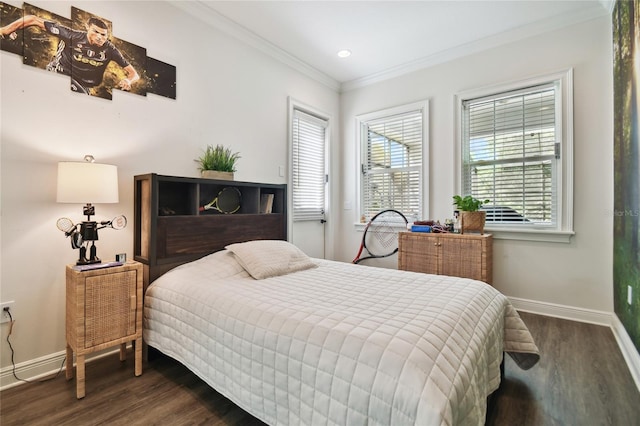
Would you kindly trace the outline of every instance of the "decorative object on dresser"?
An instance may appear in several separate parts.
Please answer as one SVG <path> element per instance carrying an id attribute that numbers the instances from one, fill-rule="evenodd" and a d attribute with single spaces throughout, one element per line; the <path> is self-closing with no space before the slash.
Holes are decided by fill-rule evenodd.
<path id="1" fill-rule="evenodd" d="M 116 165 L 100 164 L 96 163 L 93 155 L 86 155 L 83 162 L 59 162 L 57 178 L 57 203 L 69 203 L 86 204 L 83 208 L 83 214 L 87 216 L 87 220 L 75 225 L 69 218 L 59 218 L 56 225 L 67 237 L 71 237 L 72 248 L 79 249 L 79 257 L 76 265 L 96 264 L 102 262 L 97 256 L 95 242 L 98 238 L 98 230 L 107 227 L 118 230 L 124 228 L 127 222 L 125 216 L 121 215 L 109 221 L 96 222 L 91 220 L 91 216 L 95 215 L 95 206 L 91 203 L 119 203 L 117 169 Z M 87 258 L 87 249 L 89 249 L 89 258 Z"/>
<path id="2" fill-rule="evenodd" d="M 216 145 L 214 148 L 212 145 L 208 145 L 203 154 L 199 158 L 195 160 L 199 165 L 199 169 L 203 178 L 226 180 L 233 180 L 236 169 L 236 164 L 239 158 L 241 158 L 238 152 L 232 152 L 230 148 L 226 148 L 222 145 Z"/>
<path id="3" fill-rule="evenodd" d="M 91 353 L 119 345 L 121 362 L 126 359 L 126 344 L 133 341 L 135 348 L 135 376 L 142 375 L 142 318 L 143 272 L 142 265 L 137 262 L 128 262 L 120 266 L 80 271 L 83 266 L 68 265 L 66 269 L 66 333 L 67 347 L 66 376 L 67 380 L 73 379 L 73 357 L 74 351 L 76 356 L 76 394 L 78 399 L 85 397 L 85 356 Z"/>
<path id="4" fill-rule="evenodd" d="M 398 269 L 433 274 L 454 276 L 479 280 L 491 284 L 493 277 L 492 269 L 493 259 L 493 238 L 491 234 L 476 235 L 472 234 L 432 233 L 423 233 L 401 232 L 399 236 Z"/>
<path id="5" fill-rule="evenodd" d="M 401 212 L 391 209 L 387 209 L 376 214 L 365 227 L 359 251 L 351 263 L 357 264 L 366 259 L 389 257 L 398 251 L 398 233 L 402 230 L 406 230 L 408 222 L 406 218 Z M 366 255 L 362 258 L 363 250 L 366 250 Z"/>
<path id="6" fill-rule="evenodd" d="M 229 186 L 229 181 L 208 179 L 145 174 L 134 177 L 134 198 L 135 202 L 134 225 L 134 258 L 145 266 L 145 287 L 159 276 L 178 265 L 221 249 L 230 243 L 238 242 L 241 234 L 243 241 L 260 239 L 287 240 L 286 210 L 287 206 L 286 184 L 266 184 L 234 181 L 232 186 L 240 192 L 242 201 L 240 208 L 233 214 L 222 214 L 214 209 L 200 210 L 223 189 Z M 261 214 L 260 206 L 263 196 L 268 194 L 273 197 L 271 214 Z"/>
<path id="7" fill-rule="evenodd" d="M 460 233 L 463 233 L 471 231 L 480 231 L 478 232 L 483 235 L 486 218 L 486 211 L 480 211 L 481 206 L 487 203 L 491 200 L 480 200 L 469 195 L 462 197 L 458 195 L 453 196 L 454 202 L 459 211 Z"/>

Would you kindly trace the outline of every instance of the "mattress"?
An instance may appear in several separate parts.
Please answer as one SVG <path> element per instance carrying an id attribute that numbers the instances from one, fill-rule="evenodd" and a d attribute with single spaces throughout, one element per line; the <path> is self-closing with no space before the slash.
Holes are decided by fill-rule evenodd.
<path id="1" fill-rule="evenodd" d="M 499 387 L 503 351 L 511 355 L 519 366 L 526 369 L 538 362 L 538 350 L 526 327 L 506 297 L 489 285 L 475 280 L 394 270 L 316 259 L 311 259 L 312 267 L 262 279 L 254 279 L 238 257 L 227 249 L 181 266 L 158 278 L 149 288 L 145 297 L 144 338 L 146 343 L 181 362 L 212 387 L 251 414 L 271 425 L 482 425 L 485 421 L 487 396 Z"/>

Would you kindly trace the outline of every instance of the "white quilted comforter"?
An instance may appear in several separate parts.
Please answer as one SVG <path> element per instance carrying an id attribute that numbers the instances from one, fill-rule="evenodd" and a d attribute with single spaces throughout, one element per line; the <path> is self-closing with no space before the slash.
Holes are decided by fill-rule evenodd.
<path id="1" fill-rule="evenodd" d="M 253 415 L 272 425 L 483 425 L 485 420 L 487 396 L 498 387 L 503 350 L 511 354 L 522 368 L 529 368 L 538 361 L 538 351 L 526 327 L 506 297 L 490 286 L 473 280 L 400 271 L 314 259 L 319 267 L 259 281 L 251 278 L 230 252 L 222 251 L 168 272 L 150 286 L 145 297 L 144 337 L 147 343 L 181 362 L 211 386 Z"/>

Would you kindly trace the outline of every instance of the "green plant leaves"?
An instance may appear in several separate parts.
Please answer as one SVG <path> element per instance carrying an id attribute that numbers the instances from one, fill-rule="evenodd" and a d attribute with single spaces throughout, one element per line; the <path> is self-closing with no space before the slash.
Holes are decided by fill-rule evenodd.
<path id="1" fill-rule="evenodd" d="M 208 145 L 203 155 L 194 161 L 198 162 L 200 165 L 199 170 L 212 170 L 226 172 L 236 172 L 235 165 L 240 156 L 239 153 L 233 153 L 230 148 L 226 148 L 222 145 L 216 145 L 214 148 L 212 145 Z"/>
<path id="2" fill-rule="evenodd" d="M 454 202 L 453 204 L 457 206 L 459 210 L 464 211 L 478 211 L 482 206 L 482 205 L 491 202 L 487 199 L 482 201 L 469 195 L 462 197 L 456 194 L 453 198 Z"/>

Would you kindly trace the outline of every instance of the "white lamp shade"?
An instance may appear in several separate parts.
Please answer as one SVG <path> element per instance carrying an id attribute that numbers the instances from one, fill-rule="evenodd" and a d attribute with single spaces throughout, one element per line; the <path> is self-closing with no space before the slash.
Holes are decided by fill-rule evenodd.
<path id="1" fill-rule="evenodd" d="M 119 203 L 118 187 L 117 166 L 113 165 L 84 162 L 58 162 L 57 190 L 57 202 L 62 203 L 89 203 L 93 204 L 102 203 Z"/>

